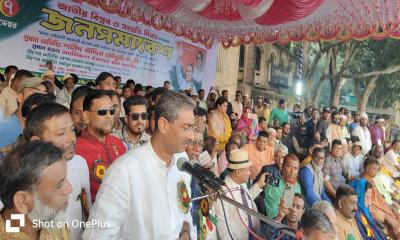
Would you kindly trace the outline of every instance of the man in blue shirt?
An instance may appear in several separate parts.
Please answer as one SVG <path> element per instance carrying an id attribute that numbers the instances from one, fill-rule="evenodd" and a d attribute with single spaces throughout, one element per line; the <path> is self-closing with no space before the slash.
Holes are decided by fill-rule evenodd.
<path id="1" fill-rule="evenodd" d="M 324 179 L 322 171 L 325 159 L 325 153 L 323 149 L 318 147 L 313 150 L 312 157 L 312 161 L 305 166 L 301 168 L 299 172 L 300 176 L 300 183 L 304 194 L 306 199 L 306 206 L 310 207 L 316 202 L 323 200 L 330 201 L 325 191 L 323 181 Z"/>

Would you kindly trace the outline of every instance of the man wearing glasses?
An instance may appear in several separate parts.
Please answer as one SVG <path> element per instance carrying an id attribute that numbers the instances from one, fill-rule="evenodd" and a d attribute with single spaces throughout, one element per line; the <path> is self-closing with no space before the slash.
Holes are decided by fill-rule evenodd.
<path id="1" fill-rule="evenodd" d="M 97 193 L 105 173 L 106 169 L 110 166 L 113 161 L 126 152 L 126 149 L 121 140 L 116 137 L 111 135 L 114 121 L 114 115 L 116 112 L 113 106 L 111 99 L 106 91 L 100 90 L 94 90 L 85 97 L 83 104 L 83 116 L 84 120 L 87 124 L 86 128 L 82 130 L 81 136 L 77 140 L 77 146 L 76 153 L 86 159 L 89 170 L 90 178 L 90 186 L 92 201 L 94 202 Z"/>
<path id="2" fill-rule="evenodd" d="M 146 133 L 148 122 L 149 114 L 147 110 L 148 108 L 148 104 L 146 98 L 138 95 L 136 95 L 128 98 L 124 101 L 123 106 L 126 114 L 124 118 L 125 124 L 120 132 L 118 132 L 119 137 L 124 143 L 128 151 L 136 148 L 143 145 L 149 141 L 151 136 Z"/>

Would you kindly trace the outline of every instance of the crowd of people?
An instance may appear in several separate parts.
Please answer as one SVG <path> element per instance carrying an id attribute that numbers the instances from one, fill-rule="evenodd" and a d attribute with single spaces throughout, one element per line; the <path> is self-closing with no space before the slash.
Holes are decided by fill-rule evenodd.
<path id="1" fill-rule="evenodd" d="M 78 75 L 66 73 L 61 81 L 57 78 L 49 61 L 48 70 L 39 77 L 29 71 L 10 66 L 6 67 L 0 90 L 0 239 L 237 239 L 295 239 L 303 236 L 310 240 L 333 239 L 400 239 L 400 178 L 400 139 L 390 137 L 385 117 L 377 114 L 371 122 L 367 113 L 351 112 L 343 108 L 330 107 L 302 109 L 297 103 L 290 112 L 286 100 L 281 98 L 273 108 L 273 100 L 266 98 L 255 99 L 255 105 L 250 97 L 237 90 L 234 100 L 230 102 L 229 91 L 211 88 L 208 94 L 203 90 L 172 91 L 170 81 L 165 81 L 162 87 L 145 86 L 130 79 L 122 86 L 120 77 L 102 71 L 94 81 L 78 87 Z M 224 195 L 284 226 L 278 228 L 218 199 L 216 194 L 201 181 L 180 170 L 176 164 L 183 157 L 193 165 L 198 164 L 222 181 Z M 24 214 L 24 227 L 11 220 L 13 214 Z M 20 231 L 11 233 L 6 231 L 9 226 L 20 227 Z"/>

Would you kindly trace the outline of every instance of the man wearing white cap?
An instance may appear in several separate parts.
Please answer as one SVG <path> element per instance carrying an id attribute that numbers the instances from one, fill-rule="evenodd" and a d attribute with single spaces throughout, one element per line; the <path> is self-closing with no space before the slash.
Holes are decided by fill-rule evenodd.
<path id="1" fill-rule="evenodd" d="M 72 75 L 67 73 L 67 74 L 64 75 L 64 86 L 60 92 L 58 94 L 56 100 L 56 102 L 69 108 L 71 100 L 72 93 L 74 89 L 75 81 Z"/>
<path id="2" fill-rule="evenodd" d="M 364 112 L 360 114 L 360 123 L 352 132 L 352 136 L 357 137 L 358 137 L 360 144 L 361 142 L 362 148 L 362 152 L 364 155 L 368 153 L 372 147 L 371 136 L 370 132 L 367 126 L 368 124 L 368 117 L 366 113 Z"/>
<path id="3" fill-rule="evenodd" d="M 362 145 L 359 141 L 355 141 L 357 142 L 354 142 L 350 152 L 349 152 L 344 156 L 343 161 L 345 168 L 348 169 L 348 175 L 347 177 L 349 181 L 351 181 L 357 178 L 359 178 L 363 170 L 364 155 L 362 153 Z"/>
<path id="4" fill-rule="evenodd" d="M 247 207 L 257 211 L 257 208 L 253 200 L 261 193 L 266 184 L 265 181 L 265 173 L 261 175 L 260 179 L 249 190 L 246 185 L 250 176 L 250 166 L 253 164 L 249 161 L 248 152 L 241 150 L 233 150 L 230 154 L 228 169 L 229 173 L 225 180 L 226 186 L 231 190 L 225 194 L 227 197 L 231 198 Z M 225 203 L 224 205 L 227 223 L 225 223 L 224 211 L 220 201 L 215 202 L 215 212 L 217 216 L 217 229 L 221 240 L 231 239 L 226 226 L 228 225 L 234 239 L 249 239 L 251 234 L 243 224 L 241 220 L 255 233 L 259 233 L 260 227 L 260 223 L 258 219 L 252 217 L 242 210 L 237 210 L 235 206 Z"/>

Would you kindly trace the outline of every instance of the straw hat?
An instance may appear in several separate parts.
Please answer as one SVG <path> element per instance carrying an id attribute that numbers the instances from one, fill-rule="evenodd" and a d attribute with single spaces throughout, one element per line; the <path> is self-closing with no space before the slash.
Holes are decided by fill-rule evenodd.
<path id="1" fill-rule="evenodd" d="M 237 149 L 236 150 L 232 150 L 229 156 L 230 156 L 230 158 L 228 162 L 228 168 L 231 169 L 241 169 L 250 167 L 252 164 L 249 160 L 248 153 L 249 152 Z"/>

